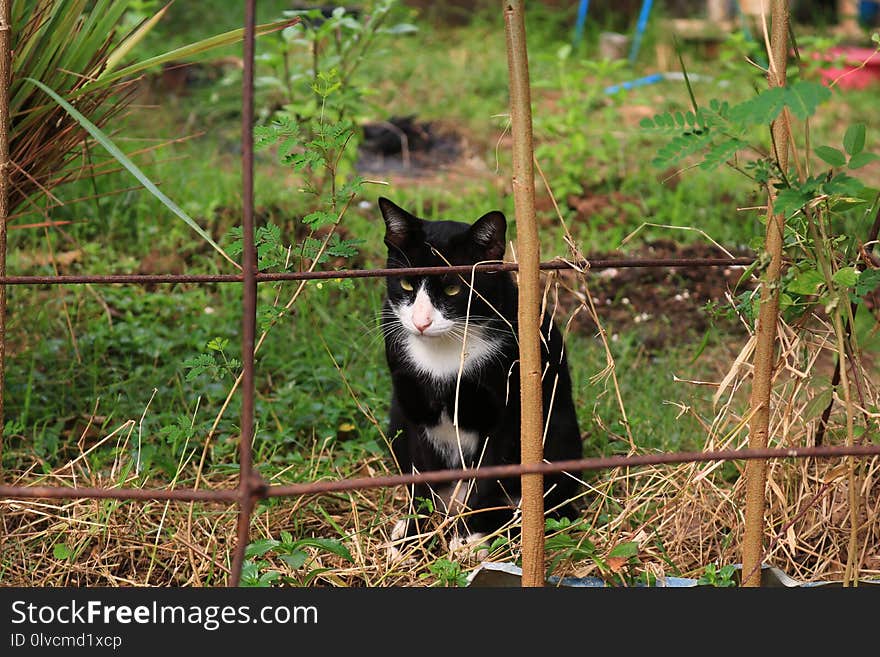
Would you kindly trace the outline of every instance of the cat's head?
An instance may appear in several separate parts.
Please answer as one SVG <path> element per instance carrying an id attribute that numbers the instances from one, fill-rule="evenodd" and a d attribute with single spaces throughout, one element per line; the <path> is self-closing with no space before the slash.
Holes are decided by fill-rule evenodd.
<path id="1" fill-rule="evenodd" d="M 515 304 L 515 291 L 508 273 L 477 273 L 472 276 L 469 272 L 464 274 L 447 274 L 427 276 L 387 277 L 388 305 L 400 324 L 409 334 L 418 338 L 460 337 L 465 321 L 476 328 L 509 323 L 511 303 Z M 494 211 L 485 214 L 471 224 L 455 221 L 426 221 L 415 216 L 385 198 L 379 198 L 378 202 L 386 227 L 385 242 L 388 248 L 388 268 L 472 265 L 481 262 L 502 260 L 505 249 L 506 220 L 502 212 Z"/>

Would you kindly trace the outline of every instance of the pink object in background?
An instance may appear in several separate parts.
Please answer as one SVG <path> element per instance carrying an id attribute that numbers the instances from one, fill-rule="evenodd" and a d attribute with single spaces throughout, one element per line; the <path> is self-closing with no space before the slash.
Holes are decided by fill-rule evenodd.
<path id="1" fill-rule="evenodd" d="M 844 46 L 838 46 L 830 49 L 821 57 L 829 61 L 839 60 L 843 55 L 845 68 L 823 68 L 820 71 L 824 83 L 829 84 L 837 80 L 836 87 L 851 89 L 862 89 L 880 82 L 880 53 L 871 48 Z"/>

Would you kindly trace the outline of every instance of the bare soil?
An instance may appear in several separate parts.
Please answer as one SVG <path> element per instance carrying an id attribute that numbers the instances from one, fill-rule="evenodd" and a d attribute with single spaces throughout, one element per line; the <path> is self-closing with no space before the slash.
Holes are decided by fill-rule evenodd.
<path id="1" fill-rule="evenodd" d="M 590 279 L 590 287 L 600 319 L 612 335 L 624 330 L 635 330 L 640 336 L 643 347 L 650 352 L 662 350 L 670 346 L 699 339 L 712 325 L 726 333 L 746 331 L 744 325 L 732 317 L 731 299 L 743 291 L 754 288 L 752 281 L 741 281 L 745 268 L 741 266 L 717 267 L 674 267 L 614 268 L 597 271 Z M 633 258 L 716 258 L 722 256 L 717 247 L 702 243 L 682 245 L 670 240 L 657 240 L 645 244 L 626 256 Z M 619 252 L 590 254 L 593 259 L 612 259 L 622 257 Z M 593 329 L 593 322 L 586 314 L 580 313 L 577 320 Z M 752 256 L 750 252 L 741 251 L 732 253 L 737 256 Z"/>

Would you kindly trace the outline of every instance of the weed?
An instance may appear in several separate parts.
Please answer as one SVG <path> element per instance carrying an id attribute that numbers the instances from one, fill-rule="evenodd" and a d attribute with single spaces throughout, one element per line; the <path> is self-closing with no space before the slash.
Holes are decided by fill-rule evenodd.
<path id="1" fill-rule="evenodd" d="M 697 581 L 698 585 L 718 587 L 730 587 L 738 585 L 734 578 L 736 571 L 736 567 L 732 565 L 719 566 L 713 563 L 706 565 L 704 572 Z"/>
<path id="2" fill-rule="evenodd" d="M 353 557 L 343 543 L 335 539 L 309 538 L 294 540 L 290 532 L 282 531 L 280 540 L 266 539 L 251 542 L 246 549 L 246 558 L 242 570 L 242 585 L 254 587 L 267 587 L 275 583 L 284 583 L 299 586 L 308 586 L 321 574 L 328 572 L 330 568 L 315 565 L 320 555 L 333 555 L 353 563 Z M 262 557 L 274 558 L 286 566 L 286 574 L 280 570 L 272 569 L 268 560 Z M 305 548 L 314 548 L 311 552 Z"/>
<path id="3" fill-rule="evenodd" d="M 450 560 L 446 558 L 441 558 L 428 566 L 429 573 L 422 573 L 419 577 L 423 579 L 433 575 L 437 579 L 431 586 L 456 587 L 463 587 L 467 585 L 467 575 L 462 571 L 462 567 L 459 562 Z"/>

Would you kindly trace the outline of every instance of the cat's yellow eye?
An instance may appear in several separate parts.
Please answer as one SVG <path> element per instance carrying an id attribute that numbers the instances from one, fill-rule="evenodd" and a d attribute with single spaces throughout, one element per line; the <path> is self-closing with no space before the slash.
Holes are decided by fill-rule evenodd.
<path id="1" fill-rule="evenodd" d="M 445 287 L 444 292 L 447 296 L 454 296 L 458 294 L 461 290 L 461 286 L 457 284 L 449 285 L 449 286 Z"/>
<path id="2" fill-rule="evenodd" d="M 406 291 L 413 291 L 414 288 L 412 284 L 409 280 L 405 278 L 401 278 L 399 282 L 402 289 Z"/>

